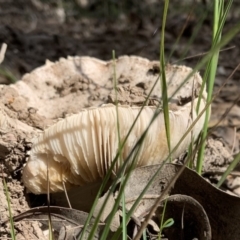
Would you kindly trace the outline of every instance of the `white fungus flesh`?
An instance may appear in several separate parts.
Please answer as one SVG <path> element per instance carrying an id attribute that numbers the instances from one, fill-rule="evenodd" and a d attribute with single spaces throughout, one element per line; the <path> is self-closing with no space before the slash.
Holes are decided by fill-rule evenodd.
<path id="1" fill-rule="evenodd" d="M 49 127 L 34 141 L 30 154 L 29 160 L 26 165 L 23 172 L 23 181 L 26 187 L 32 192 L 38 194 L 47 192 L 49 179 L 50 192 L 57 192 L 63 190 L 63 182 L 67 188 L 76 185 L 83 185 L 87 183 L 96 181 L 103 178 L 110 167 L 118 151 L 119 142 L 118 137 L 116 105 L 108 104 L 101 107 L 81 111 L 80 113 L 66 118 Z M 122 159 L 126 160 L 131 151 L 146 129 L 150 126 L 145 137 L 135 160 L 137 166 L 156 164 L 160 163 L 167 158 L 169 153 L 165 131 L 164 118 L 163 113 L 155 107 L 145 106 L 142 110 L 124 145 L 122 152 Z M 170 125 L 171 147 L 174 148 L 196 118 L 196 111 L 191 111 L 192 107 L 192 103 L 190 102 L 175 111 L 169 111 Z M 140 107 L 122 106 L 118 105 L 118 116 L 120 137 L 120 141 L 123 142 L 141 109 Z M 192 140 L 192 136 L 196 139 L 202 128 L 205 115 L 203 114 L 192 130 L 183 141 L 172 156 L 174 158 L 178 156 L 186 149 Z M 121 164 L 119 159 L 113 168 L 113 173 L 117 172 Z M 157 110 L 159 113 L 155 120 L 150 124 L 152 118 Z M 198 98 L 193 101 L 194 110 L 196 107 Z M 206 105 L 202 100 L 200 111 Z"/>

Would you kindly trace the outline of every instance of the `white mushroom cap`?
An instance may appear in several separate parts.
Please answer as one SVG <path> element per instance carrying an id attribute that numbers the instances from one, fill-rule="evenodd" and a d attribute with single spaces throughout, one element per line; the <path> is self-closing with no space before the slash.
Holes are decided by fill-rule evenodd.
<path id="1" fill-rule="evenodd" d="M 66 59 L 62 59 L 55 63 L 48 62 L 45 66 L 41 67 L 26 75 L 23 80 L 16 87 L 21 91 L 25 91 L 25 85 L 30 86 L 28 91 L 33 91 L 35 98 L 29 98 L 29 107 L 40 101 L 38 113 L 52 120 L 60 116 L 55 113 L 67 112 L 73 98 L 80 104 L 74 107 L 74 111 L 79 113 L 66 118 L 49 127 L 34 140 L 29 159 L 23 171 L 23 181 L 26 187 L 33 193 L 46 193 L 49 179 L 51 192 L 63 191 L 63 181 L 67 189 L 75 185 L 83 185 L 103 178 L 110 167 L 117 153 L 119 144 L 118 139 L 116 106 L 109 104 L 100 107 L 81 110 L 87 104 L 92 92 L 100 90 L 103 98 L 90 102 L 95 106 L 102 104 L 112 91 L 113 65 L 112 61 L 107 62 L 88 57 L 70 57 Z M 167 65 L 165 70 L 169 97 L 181 86 L 169 104 L 170 110 L 169 114 L 171 137 L 171 148 L 175 147 L 178 142 L 196 118 L 196 107 L 202 82 L 201 76 L 197 73 L 184 82 L 193 69 L 183 66 Z M 132 89 L 140 84 L 145 84 L 144 94 L 148 95 L 159 75 L 152 70 L 159 69 L 159 62 L 132 56 L 124 56 L 116 59 L 116 80 L 128 80 L 127 86 Z M 150 127 L 137 156 L 136 166 L 148 165 L 162 162 L 169 155 L 165 130 L 163 113 L 161 112 Z M 148 126 L 156 110 L 156 107 L 145 106 L 142 111 L 124 146 L 122 153 L 123 161 L 127 158 L 136 143 Z M 125 138 L 141 108 L 118 105 L 121 142 Z M 83 91 L 79 94 L 68 95 L 54 98 L 56 89 L 52 86 L 66 86 L 62 83 L 75 78 L 81 78 L 82 82 L 87 82 L 89 89 Z M 191 134 L 188 135 L 171 157 L 177 157 L 186 150 L 191 141 Z M 196 139 L 203 126 L 205 115 L 204 113 L 192 130 L 193 139 Z M 151 97 L 162 98 L 160 80 L 151 93 Z M 205 107 L 207 94 L 204 88 L 200 101 L 200 111 Z M 41 92 L 34 86 L 44 82 L 45 90 Z M 118 171 L 120 164 L 119 159 L 113 169 L 113 174 Z M 52 113 L 53 106 L 56 111 Z"/>

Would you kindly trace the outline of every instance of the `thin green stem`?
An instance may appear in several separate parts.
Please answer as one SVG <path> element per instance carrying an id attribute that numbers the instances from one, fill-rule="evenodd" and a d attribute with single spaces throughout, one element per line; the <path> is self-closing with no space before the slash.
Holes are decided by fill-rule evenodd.
<path id="1" fill-rule="evenodd" d="M 164 205 L 162 214 L 161 218 L 160 227 L 159 238 L 157 239 L 161 240 L 162 230 L 163 230 L 164 220 L 166 210 L 167 202 L 167 198 L 164 202 Z"/>
<path id="2" fill-rule="evenodd" d="M 214 0 L 214 17 L 213 32 L 212 47 L 214 47 L 218 44 L 220 43 L 221 39 L 222 31 L 226 18 L 228 12 L 233 1 L 229 1 L 225 10 L 224 7 L 224 0 Z M 206 70 L 204 80 L 204 85 L 207 79 L 208 79 L 208 88 L 207 103 L 211 102 L 216 73 L 217 69 L 219 54 L 219 50 L 221 49 L 218 49 L 218 50 L 214 52 Z M 196 165 L 196 170 L 200 175 L 202 172 L 202 168 L 203 164 L 204 154 L 206 144 L 205 141 L 202 145 L 198 155 L 197 166 Z M 204 140 L 207 136 L 208 128 L 208 122 L 210 118 L 211 109 L 207 107 L 204 125 L 202 133 L 202 137 Z"/>
<path id="3" fill-rule="evenodd" d="M 117 83 L 116 65 L 115 52 L 113 49 L 112 53 L 113 67 L 113 74 L 115 94 L 116 115 L 117 119 L 117 127 L 118 143 L 119 155 L 120 163 L 121 167 L 123 165 L 122 148 L 120 130 L 119 114 L 118 107 L 118 93 L 117 89 L 118 81 Z M 122 230 L 123 228 L 122 238 L 123 240 L 127 239 L 127 232 L 126 225 L 127 227 L 126 220 L 126 214 L 125 203 L 125 199 L 124 190 L 121 196 L 122 210 L 123 215 L 122 218 Z M 125 171 L 122 171 L 121 174 L 121 178 L 120 182 L 122 183 L 122 182 L 124 178 Z M 122 186 L 123 185 L 119 186 L 122 187 Z"/>
<path id="4" fill-rule="evenodd" d="M 11 239 L 14 240 L 16 240 L 14 227 L 14 223 L 12 213 L 10 201 L 10 198 L 7 185 L 5 179 L 3 179 L 4 188 L 7 201 L 9 214 L 10 228 Z"/>
<path id="5" fill-rule="evenodd" d="M 167 140 L 168 148 L 169 152 L 171 152 L 170 124 L 169 113 L 168 101 L 167 86 L 166 76 L 165 69 L 165 62 L 164 49 L 165 51 L 164 45 L 165 29 L 167 16 L 167 12 L 169 3 L 169 0 L 165 0 L 163 16 L 162 30 L 161 32 L 160 51 L 160 55 L 161 75 L 161 84 L 162 96 L 163 108 L 164 118 L 165 128 Z M 171 160 L 171 155 L 170 157 L 170 162 Z"/>
<path id="6" fill-rule="evenodd" d="M 230 173 L 237 165 L 240 161 L 240 153 L 237 154 L 237 155 L 228 167 L 226 171 L 224 173 L 219 181 L 216 186 L 217 187 L 219 188 L 225 180 L 226 178 Z"/>

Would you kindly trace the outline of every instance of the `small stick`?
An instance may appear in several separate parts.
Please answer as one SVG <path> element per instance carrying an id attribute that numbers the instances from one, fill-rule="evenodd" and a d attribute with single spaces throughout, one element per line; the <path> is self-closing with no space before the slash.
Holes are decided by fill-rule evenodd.
<path id="1" fill-rule="evenodd" d="M 7 48 L 7 44 L 5 43 L 3 43 L 1 47 L 0 54 L 0 64 L 3 62 Z"/>
<path id="2" fill-rule="evenodd" d="M 237 135 L 236 137 L 237 131 L 236 127 L 235 125 L 234 130 L 233 142 L 231 151 L 231 155 L 233 155 L 236 142 Z"/>
<path id="3" fill-rule="evenodd" d="M 172 62 L 170 63 L 173 64 L 180 62 L 179 61 L 192 59 L 193 58 L 194 58 L 203 56 L 209 53 L 208 52 L 209 51 L 204 52 L 191 56 L 186 57 L 182 59 Z M 221 52 L 225 51 L 230 50 L 236 47 L 237 46 L 231 46 L 220 50 L 220 52 Z"/>

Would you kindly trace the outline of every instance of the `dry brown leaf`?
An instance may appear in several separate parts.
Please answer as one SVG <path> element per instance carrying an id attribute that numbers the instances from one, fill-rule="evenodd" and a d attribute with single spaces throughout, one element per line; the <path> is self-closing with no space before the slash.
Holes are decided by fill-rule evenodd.
<path id="1" fill-rule="evenodd" d="M 100 211 L 103 207 L 103 204 L 105 204 L 105 206 L 102 213 L 100 217 L 100 221 L 103 222 L 105 222 L 110 213 L 111 213 L 115 203 L 115 199 L 112 193 L 109 197 L 108 196 L 108 192 L 107 192 L 100 198 L 99 198 L 96 206 L 94 209 L 93 216 L 96 217 L 97 217 Z M 120 226 L 120 215 L 117 211 L 113 218 L 110 225 L 110 230 L 113 232 L 117 231 L 117 230 Z"/>
<path id="2" fill-rule="evenodd" d="M 52 228 L 55 231 L 59 234 L 58 240 L 71 240 L 79 237 L 81 232 L 88 217 L 88 213 L 74 209 L 65 208 L 61 207 L 53 206 L 47 207 L 42 207 L 33 208 L 18 215 L 14 217 L 14 223 L 22 220 L 35 221 L 37 220 L 43 224 L 43 229 L 49 230 L 49 211 L 51 215 Z M 99 226 L 94 236 L 95 240 L 99 239 L 101 228 L 103 226 L 100 221 Z M 89 225 L 89 229 L 88 227 L 85 236 L 84 234 L 84 239 L 87 239 L 89 232 L 94 221 L 93 217 Z M 4 221 L 5 224 L 8 221 Z"/>
<path id="3" fill-rule="evenodd" d="M 207 215 L 204 209 L 201 204 L 200 204 L 192 197 L 180 194 L 172 195 L 167 198 L 167 202 L 166 209 L 164 213 L 164 218 L 163 222 L 171 218 L 174 220 L 174 224 L 171 227 L 163 229 L 163 234 L 169 239 L 177 239 L 180 235 L 184 239 L 212 240 L 212 236 L 210 223 Z M 154 217 L 155 221 L 159 223 L 161 222 L 163 211 L 163 207 L 161 204 L 158 208 Z"/>
<path id="4" fill-rule="evenodd" d="M 170 217 L 178 221 L 182 218 L 184 211 L 186 215 L 186 226 L 192 222 L 192 226 L 186 229 L 185 234 L 192 234 L 191 232 L 198 233 L 198 236 L 193 236 L 199 239 L 210 239 L 208 234 L 212 232 L 212 239 L 214 240 L 237 239 L 240 234 L 240 230 L 237 223 L 240 221 L 240 209 L 239 211 L 240 198 L 235 196 L 230 195 L 216 188 L 192 170 L 185 168 L 183 172 L 175 183 L 172 189 L 168 194 L 170 194 L 170 200 L 176 193 L 180 195 L 179 199 L 184 198 L 176 205 L 167 203 L 167 212 L 165 220 Z M 136 199 L 147 184 L 149 180 L 156 172 L 161 165 L 157 165 L 155 166 L 147 166 L 135 169 L 132 174 L 126 187 L 126 202 L 131 202 L 131 199 Z M 146 196 L 151 194 L 160 195 L 162 191 L 173 177 L 179 170 L 183 166 L 171 164 L 165 164 L 146 193 Z M 169 228 L 170 239 L 176 239 L 179 235 L 181 230 L 177 226 L 177 230 L 171 232 L 171 228 Z M 145 209 L 141 208 L 141 215 L 144 216 L 148 213 L 149 205 L 153 204 L 151 198 L 149 204 L 146 203 L 146 199 L 142 200 L 146 205 Z M 189 213 L 186 212 L 186 205 L 184 209 L 184 202 L 186 204 L 186 200 L 189 204 Z M 205 229 L 208 225 L 207 218 L 210 220 L 211 229 Z M 202 230 L 205 230 L 208 238 L 204 238 Z M 202 217 L 203 211 L 206 213 L 206 217 Z M 194 200 L 189 201 L 188 196 Z M 180 227 L 182 223 L 178 222 L 178 226 Z M 174 211 L 174 207 L 179 209 Z M 173 232 L 176 232 L 173 238 Z"/>

